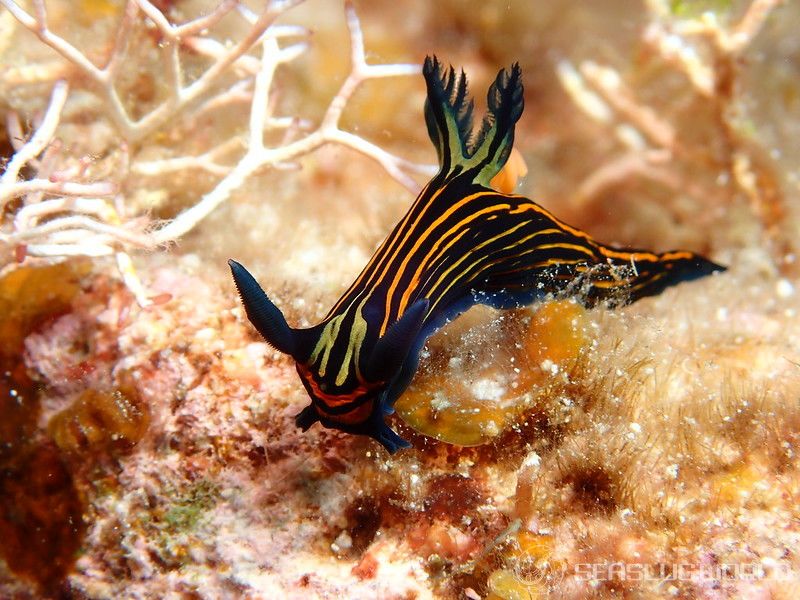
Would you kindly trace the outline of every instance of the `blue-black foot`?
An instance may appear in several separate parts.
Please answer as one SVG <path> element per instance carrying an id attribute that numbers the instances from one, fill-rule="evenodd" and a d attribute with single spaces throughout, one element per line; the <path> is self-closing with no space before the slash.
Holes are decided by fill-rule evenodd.
<path id="1" fill-rule="evenodd" d="M 309 405 L 300 412 L 295 418 L 295 424 L 305 432 L 316 422 L 320 419 L 313 405 Z"/>
<path id="2" fill-rule="evenodd" d="M 412 447 L 410 443 L 402 438 L 394 431 L 384 423 L 380 423 L 377 427 L 376 432 L 370 435 L 375 439 L 392 455 L 400 449 Z"/>

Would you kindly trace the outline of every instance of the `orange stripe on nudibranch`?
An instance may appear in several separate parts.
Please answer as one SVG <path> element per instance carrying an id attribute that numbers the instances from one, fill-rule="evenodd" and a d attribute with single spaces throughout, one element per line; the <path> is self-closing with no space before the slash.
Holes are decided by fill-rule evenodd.
<path id="1" fill-rule="evenodd" d="M 600 245 L 598 248 L 602 255 L 607 258 L 614 258 L 625 261 L 638 261 L 655 262 L 659 260 L 659 256 L 654 253 L 638 251 L 631 252 L 614 250 Z"/>
<path id="2" fill-rule="evenodd" d="M 416 207 L 420 204 L 427 193 L 432 182 L 428 182 L 418 196 L 415 201 L 395 228 L 383 242 L 354 282 L 331 309 L 327 314 L 326 318 L 336 313 L 341 306 L 348 298 L 352 291 L 358 289 L 367 273 L 375 266 L 375 269 L 369 279 L 353 301 L 373 284 L 374 273 L 384 264 L 384 259 L 392 250 L 411 217 Z M 445 188 L 438 188 L 427 202 L 432 202 L 443 192 Z M 389 260 L 390 264 L 398 252 L 396 248 L 393 255 Z M 402 245 L 409 236 L 407 230 L 401 245 Z M 412 225 L 412 229 L 419 220 L 419 216 Z M 385 274 L 385 268 L 379 279 Z"/>
<path id="3" fill-rule="evenodd" d="M 309 386 L 315 398 L 324 403 L 327 407 L 333 408 L 348 404 L 362 397 L 371 391 L 382 386 L 383 382 L 362 383 L 353 390 L 347 393 L 330 393 L 322 391 L 309 368 L 304 365 L 298 365 L 297 369 L 301 377 Z"/>
<path id="4" fill-rule="evenodd" d="M 423 231 L 418 233 L 413 245 L 404 258 L 399 267 L 393 279 L 386 296 L 385 309 L 385 315 L 379 331 L 379 335 L 383 335 L 386 331 L 391 313 L 391 304 L 393 299 L 393 295 L 409 261 L 420 246 L 437 227 L 448 219 L 451 215 L 471 201 L 479 197 L 495 193 L 491 191 L 485 191 L 472 194 L 463 198 L 448 209 L 427 228 Z M 415 223 L 417 224 L 421 218 L 421 214 Z"/>
<path id="5" fill-rule="evenodd" d="M 425 268 L 434 252 L 440 243 L 454 232 L 463 228 L 470 223 L 478 219 L 485 214 L 498 211 L 510 206 L 506 204 L 494 205 L 475 212 L 453 225 L 444 233 L 420 262 L 407 288 L 402 297 L 397 310 L 398 314 L 402 314 L 406 307 L 410 296 L 416 289 L 419 283 L 421 273 Z M 511 234 L 514 230 L 525 225 L 522 223 L 517 226 L 500 234 L 498 237 Z M 480 249 L 495 239 L 493 238 L 475 247 L 472 251 Z M 461 234 L 453 242 L 453 243 L 467 231 L 463 229 Z"/>
<path id="6" fill-rule="evenodd" d="M 321 416 L 328 420 L 348 425 L 356 425 L 365 422 L 371 416 L 374 406 L 374 401 L 371 400 L 363 404 L 357 406 L 351 411 L 340 414 L 332 414 L 325 411 L 323 408 L 316 407 Z"/>

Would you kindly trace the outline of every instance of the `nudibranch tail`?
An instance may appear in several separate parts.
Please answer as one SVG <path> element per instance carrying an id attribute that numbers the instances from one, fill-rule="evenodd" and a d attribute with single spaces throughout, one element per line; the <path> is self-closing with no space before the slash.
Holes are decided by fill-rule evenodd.
<path id="1" fill-rule="evenodd" d="M 668 287 L 725 269 L 693 252 L 681 250 L 660 253 L 603 245 L 588 234 L 565 223 L 527 197 L 492 190 L 490 182 L 504 166 L 513 147 L 515 125 L 524 108 L 520 65 L 499 72 L 487 95 L 487 114 L 478 132 L 473 135 L 473 103 L 468 97 L 466 76 L 428 56 L 422 69 L 428 90 L 424 117 L 441 167 L 345 293 L 318 325 L 309 329 L 293 329 L 250 274 L 238 262 L 229 262 L 249 319 L 271 345 L 294 358 L 298 374 L 312 402 L 296 416 L 296 424 L 305 431 L 319 420 L 323 426 L 374 438 L 391 453 L 409 445 L 383 421 L 416 372 L 422 345 L 438 328 L 478 302 L 502 309 L 526 305 L 550 295 L 573 296 L 589 306 L 603 301 L 614 307 L 659 293 Z"/>
<path id="2" fill-rule="evenodd" d="M 639 250 L 617 250 L 610 250 L 616 255 L 612 263 L 623 275 L 607 275 L 593 282 L 585 304 L 592 305 L 597 301 L 610 300 L 612 304 L 628 304 L 645 297 L 659 294 L 667 288 L 684 282 L 688 282 L 718 272 L 726 271 L 726 268 L 692 252 L 686 251 L 673 251 L 655 254 Z"/>

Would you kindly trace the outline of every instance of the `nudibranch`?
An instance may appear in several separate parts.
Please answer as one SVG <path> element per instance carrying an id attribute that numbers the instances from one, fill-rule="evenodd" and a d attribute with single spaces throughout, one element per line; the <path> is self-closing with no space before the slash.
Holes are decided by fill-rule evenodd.
<path id="1" fill-rule="evenodd" d="M 692 252 L 682 250 L 660 253 L 605 245 L 561 221 L 525 196 L 495 192 L 489 184 L 505 165 L 513 145 L 515 124 L 524 110 L 520 65 L 501 70 L 488 90 L 488 111 L 478 132 L 472 133 L 473 100 L 468 99 L 466 76 L 428 56 L 422 68 L 428 92 L 424 112 L 429 135 L 438 153 L 439 169 L 352 284 L 319 324 L 308 329 L 292 328 L 253 277 L 239 262 L 228 261 L 248 318 L 270 345 L 295 359 L 297 372 L 312 402 L 296 416 L 296 424 L 305 431 L 315 423 L 350 433 L 372 436 L 391 453 L 410 445 L 384 422 L 417 369 L 422 345 L 435 331 L 476 303 L 505 309 L 527 305 L 550 294 L 573 295 L 588 306 L 606 300 L 618 305 L 659 293 L 667 287 L 725 269 Z"/>

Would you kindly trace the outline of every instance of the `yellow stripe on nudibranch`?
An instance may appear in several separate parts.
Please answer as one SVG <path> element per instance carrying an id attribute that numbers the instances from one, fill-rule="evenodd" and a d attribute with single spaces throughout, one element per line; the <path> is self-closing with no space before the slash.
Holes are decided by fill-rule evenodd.
<path id="1" fill-rule="evenodd" d="M 350 329 L 350 334 L 346 351 L 335 381 L 336 386 L 340 386 L 344 384 L 353 367 L 359 381 L 363 379 L 359 370 L 359 360 L 361 348 L 368 331 L 368 324 L 361 313 L 367 297 L 355 308 L 354 321 Z"/>
<path id="2" fill-rule="evenodd" d="M 431 234 L 438 226 L 447 221 L 451 215 L 471 201 L 486 195 L 492 195 L 492 191 L 487 190 L 482 192 L 475 193 L 463 198 L 457 202 L 436 219 L 432 225 L 417 234 L 412 246 L 408 251 L 398 268 L 388 290 L 385 305 L 385 315 L 379 331 L 379 335 L 383 335 L 388 327 L 391 314 L 391 305 L 395 291 L 403 274 L 408 264 L 420 246 Z M 418 224 L 421 217 L 416 220 Z M 481 211 L 482 214 L 489 211 Z"/>
<path id="3" fill-rule="evenodd" d="M 320 360 L 318 370 L 319 375 L 324 377 L 326 374 L 329 356 L 339 334 L 340 327 L 345 315 L 341 314 L 334 317 L 331 321 L 326 324 L 318 341 L 310 356 L 309 362 L 313 364 Z"/>

